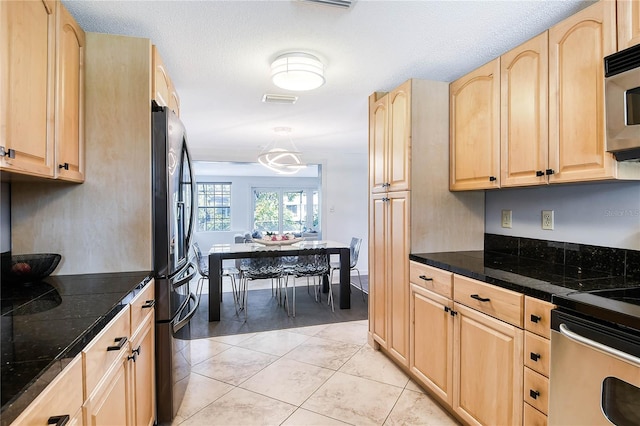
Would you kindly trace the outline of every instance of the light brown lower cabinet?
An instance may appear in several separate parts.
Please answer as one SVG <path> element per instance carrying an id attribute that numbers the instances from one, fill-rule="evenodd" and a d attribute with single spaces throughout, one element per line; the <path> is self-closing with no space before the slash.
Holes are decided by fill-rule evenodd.
<path id="1" fill-rule="evenodd" d="M 455 316 L 454 327 L 454 363 L 453 410 L 466 422 L 471 425 L 518 425 L 522 423 L 523 357 L 523 330 L 507 323 L 455 302 L 454 307 Z"/>
<path id="2" fill-rule="evenodd" d="M 523 426 L 547 426 L 547 416 L 529 405 L 530 404 L 524 403 L 523 420 Z"/>
<path id="3" fill-rule="evenodd" d="M 453 364 L 453 317 L 450 313 L 453 305 L 452 300 L 412 283 L 411 287 L 410 310 L 411 314 L 410 325 L 410 370 L 421 384 L 429 389 L 443 401 L 451 406 L 453 399 L 453 376 L 452 372 Z"/>
<path id="4" fill-rule="evenodd" d="M 150 426 L 154 424 L 155 414 L 155 382 L 154 365 L 155 361 L 154 350 L 155 346 L 154 337 L 154 317 L 153 310 L 151 310 L 131 339 L 131 348 L 132 353 L 135 357 L 134 361 L 131 365 L 132 373 L 133 410 L 134 424 L 138 426 Z"/>

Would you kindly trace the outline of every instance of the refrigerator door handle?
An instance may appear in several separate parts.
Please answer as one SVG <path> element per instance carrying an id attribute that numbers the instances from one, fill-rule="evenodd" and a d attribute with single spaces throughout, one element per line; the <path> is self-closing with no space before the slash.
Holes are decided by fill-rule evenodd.
<path id="1" fill-rule="evenodd" d="M 181 329 L 190 321 L 195 314 L 197 310 L 199 303 L 199 298 L 191 292 L 188 297 L 189 302 L 193 301 L 193 308 L 181 319 L 182 310 L 191 304 L 189 303 L 185 304 L 183 308 L 176 317 L 172 323 L 172 329 L 173 333 L 177 333 Z"/>
<path id="2" fill-rule="evenodd" d="M 194 262 L 190 262 L 181 273 L 176 274 L 174 278 L 171 280 L 171 284 L 174 289 L 176 289 L 186 284 L 188 284 L 195 275 L 197 270 Z"/>

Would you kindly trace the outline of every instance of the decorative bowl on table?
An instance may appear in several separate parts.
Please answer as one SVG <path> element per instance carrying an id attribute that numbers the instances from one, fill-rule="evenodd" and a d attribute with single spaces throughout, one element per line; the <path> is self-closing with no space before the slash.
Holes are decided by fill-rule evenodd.
<path id="1" fill-rule="evenodd" d="M 268 246 L 290 245 L 304 240 L 304 238 L 294 237 L 286 234 L 284 235 L 267 235 L 261 238 L 255 238 L 251 240 L 255 243 L 262 244 Z"/>
<path id="2" fill-rule="evenodd" d="M 50 275 L 57 267 L 61 259 L 61 255 L 52 253 L 41 253 L 37 254 L 30 254 L 14 255 L 9 259 L 3 259 L 2 272 L 2 281 L 5 282 L 18 284 L 22 283 L 37 282 Z"/>

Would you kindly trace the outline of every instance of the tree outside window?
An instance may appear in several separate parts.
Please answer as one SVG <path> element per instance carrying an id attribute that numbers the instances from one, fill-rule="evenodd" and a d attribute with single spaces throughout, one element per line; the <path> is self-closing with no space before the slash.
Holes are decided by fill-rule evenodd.
<path id="1" fill-rule="evenodd" d="M 230 202 L 231 194 L 231 183 L 225 182 L 207 182 L 207 183 L 197 183 L 198 193 L 198 231 L 229 231 L 231 228 L 231 206 Z"/>
<path id="2" fill-rule="evenodd" d="M 318 191 L 314 189 L 285 189 L 281 188 L 267 189 L 254 189 L 254 230 L 263 232 L 284 233 L 294 233 L 298 234 L 312 229 L 319 231 L 318 210 Z"/>

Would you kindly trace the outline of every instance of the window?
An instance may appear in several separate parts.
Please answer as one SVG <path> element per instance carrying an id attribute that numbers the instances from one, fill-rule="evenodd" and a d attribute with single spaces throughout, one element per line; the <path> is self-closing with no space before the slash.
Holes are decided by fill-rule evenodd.
<path id="1" fill-rule="evenodd" d="M 282 233 L 300 233 L 314 230 L 319 232 L 319 199 L 318 190 L 314 188 L 253 188 L 253 225 L 255 230 L 266 232 Z"/>
<path id="2" fill-rule="evenodd" d="M 198 193 L 198 231 L 229 231 L 231 228 L 231 206 L 230 202 L 231 194 L 231 183 L 211 182 L 206 183 L 197 183 Z"/>

